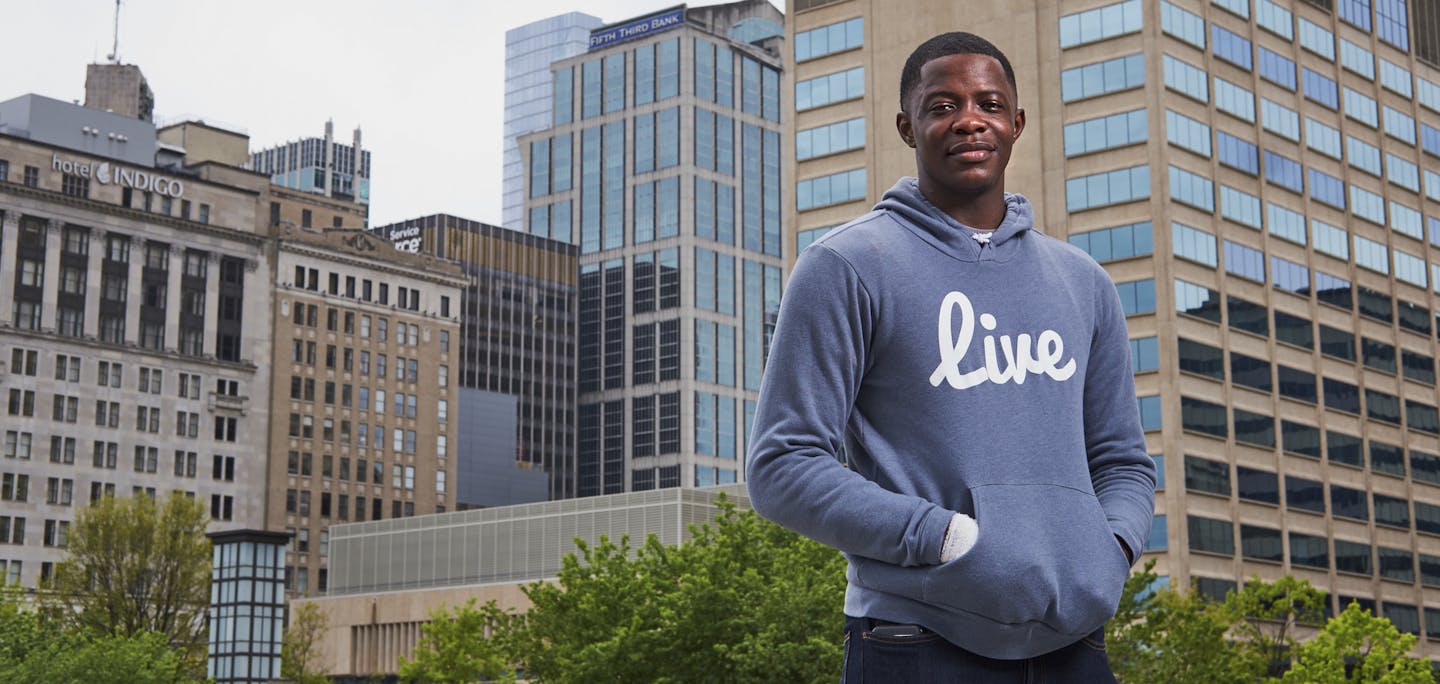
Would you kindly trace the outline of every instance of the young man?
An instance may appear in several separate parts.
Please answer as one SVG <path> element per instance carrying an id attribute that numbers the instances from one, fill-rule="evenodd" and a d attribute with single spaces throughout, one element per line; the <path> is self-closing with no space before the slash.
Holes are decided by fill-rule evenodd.
<path id="1" fill-rule="evenodd" d="M 925 42 L 911 55 L 902 71 L 897 132 L 915 151 L 918 178 L 902 178 L 870 213 L 832 231 L 802 253 L 787 286 L 756 412 L 747 476 L 752 504 L 764 517 L 844 551 L 848 566 L 845 682 L 1113 682 L 1103 649 L 1103 624 L 1115 611 L 1124 581 L 1148 534 L 1153 510 L 1155 475 L 1138 418 L 1124 314 L 1110 276 L 1085 253 L 1034 229 L 1029 201 L 1004 191 L 1004 169 L 1025 124 L 1012 68 L 998 48 L 971 33 L 948 33 Z"/>

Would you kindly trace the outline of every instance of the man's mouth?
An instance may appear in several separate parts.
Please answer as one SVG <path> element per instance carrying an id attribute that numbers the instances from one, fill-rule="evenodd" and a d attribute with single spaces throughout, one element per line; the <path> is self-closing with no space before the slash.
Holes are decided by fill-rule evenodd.
<path id="1" fill-rule="evenodd" d="M 994 146 L 983 143 L 971 142 L 963 142 L 951 146 L 948 151 L 951 155 L 958 156 L 962 161 L 973 162 L 979 162 L 987 159 L 994 154 L 995 150 Z"/>

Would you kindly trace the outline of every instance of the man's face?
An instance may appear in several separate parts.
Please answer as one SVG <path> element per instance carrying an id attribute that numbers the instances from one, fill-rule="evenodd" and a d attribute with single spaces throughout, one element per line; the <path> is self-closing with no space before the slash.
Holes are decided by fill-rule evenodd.
<path id="1" fill-rule="evenodd" d="M 910 94 L 905 111 L 897 115 L 897 127 L 903 140 L 916 151 L 917 173 L 922 193 L 939 207 L 947 211 L 954 207 L 987 200 L 1003 202 L 1004 174 L 1014 144 L 1024 128 L 1024 111 L 1017 106 L 1015 92 L 998 60 L 986 55 L 960 54 L 933 59 L 922 66 L 919 81 Z"/>

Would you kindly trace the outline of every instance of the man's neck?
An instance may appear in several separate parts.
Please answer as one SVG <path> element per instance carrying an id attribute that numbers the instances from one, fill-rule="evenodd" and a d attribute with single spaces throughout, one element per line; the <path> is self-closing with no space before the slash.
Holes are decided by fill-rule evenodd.
<path id="1" fill-rule="evenodd" d="M 1003 189 L 997 189 L 983 194 L 958 196 L 951 193 L 928 192 L 922 183 L 920 190 L 922 195 L 935 206 L 961 224 L 978 231 L 993 231 L 1002 223 L 1008 211 Z"/>

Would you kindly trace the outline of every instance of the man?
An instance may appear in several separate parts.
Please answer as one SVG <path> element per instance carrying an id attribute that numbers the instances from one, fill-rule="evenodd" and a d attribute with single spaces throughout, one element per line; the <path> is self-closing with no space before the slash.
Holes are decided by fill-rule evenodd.
<path id="1" fill-rule="evenodd" d="M 917 47 L 902 71 L 897 132 L 915 151 L 918 178 L 902 178 L 870 213 L 830 232 L 801 254 L 786 289 L 757 409 L 747 474 L 751 501 L 761 515 L 843 551 L 848 558 L 845 682 L 1114 682 L 1103 649 L 1103 624 L 1115 611 L 1124 582 L 1150 528 L 1156 477 L 1138 418 L 1124 314 L 1111 279 L 1087 254 L 1034 229 L 1029 201 L 1004 191 L 1004 171 L 1025 123 L 1010 62 L 991 43 L 971 34 L 950 32 Z"/>

